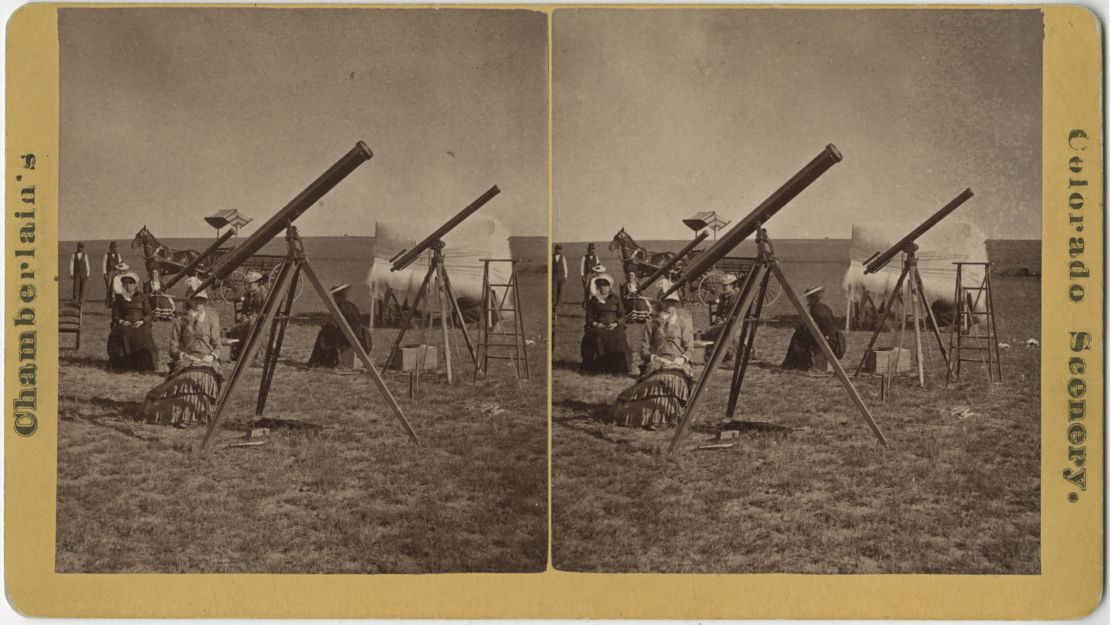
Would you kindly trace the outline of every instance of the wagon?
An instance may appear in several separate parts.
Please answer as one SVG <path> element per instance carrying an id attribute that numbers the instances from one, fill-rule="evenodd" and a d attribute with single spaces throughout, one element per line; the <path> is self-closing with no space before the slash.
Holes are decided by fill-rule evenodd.
<path id="1" fill-rule="evenodd" d="M 757 259 L 753 257 L 738 257 L 726 256 L 713 265 L 712 269 L 684 287 L 683 300 L 690 303 L 698 302 L 708 304 L 717 301 L 723 289 L 722 282 L 726 274 L 731 274 L 742 280 L 753 269 Z M 781 293 L 779 283 L 775 280 L 768 280 L 764 308 L 776 302 Z M 691 259 L 695 258 L 703 251 L 695 249 L 690 255 Z"/>

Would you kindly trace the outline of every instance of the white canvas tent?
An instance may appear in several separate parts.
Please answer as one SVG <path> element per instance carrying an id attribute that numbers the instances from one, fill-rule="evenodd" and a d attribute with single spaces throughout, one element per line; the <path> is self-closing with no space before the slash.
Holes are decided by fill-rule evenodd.
<path id="1" fill-rule="evenodd" d="M 950 218 L 938 224 L 917 240 L 919 249 L 916 255 L 927 301 L 952 305 L 955 288 L 956 267 L 953 263 L 958 261 L 987 262 L 986 236 L 977 226 L 968 222 Z M 902 269 L 901 256 L 893 260 L 884 269 L 865 276 L 863 263 L 875 253 L 884 251 L 903 237 L 909 229 L 905 224 L 883 223 L 853 224 L 849 254 L 850 264 L 842 283 L 847 296 L 849 327 L 857 327 L 857 321 L 852 315 L 868 297 L 875 306 L 880 306 L 895 286 Z M 964 271 L 964 281 L 978 283 L 983 279 L 982 267 L 967 267 Z"/>
<path id="2" fill-rule="evenodd" d="M 482 258 L 511 259 L 508 230 L 497 220 L 489 217 L 472 217 L 457 226 L 443 238 L 445 263 L 453 291 L 463 309 L 480 307 L 483 267 Z M 374 259 L 368 274 L 367 281 L 376 306 L 389 292 L 402 306 L 412 301 L 428 270 L 429 254 L 424 255 L 404 270 L 392 272 L 390 258 L 403 250 L 412 248 L 442 224 L 435 221 L 410 220 L 406 221 L 377 221 L 374 245 Z M 509 263 L 490 263 L 491 283 L 504 284 L 509 280 Z M 503 289 L 493 288 L 499 298 Z M 512 318 L 510 312 L 502 318 Z"/>

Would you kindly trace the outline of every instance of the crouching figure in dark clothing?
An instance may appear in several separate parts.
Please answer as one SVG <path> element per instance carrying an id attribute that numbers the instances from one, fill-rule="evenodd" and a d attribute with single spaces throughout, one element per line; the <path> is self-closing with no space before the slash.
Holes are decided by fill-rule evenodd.
<path id="1" fill-rule="evenodd" d="M 811 316 L 837 358 L 843 357 L 846 347 L 844 337 L 837 327 L 831 309 L 820 301 L 823 287 L 818 286 L 809 288 L 805 292 Z M 782 365 L 782 369 L 807 371 L 813 368 L 816 357 L 821 351 L 817 341 L 803 323 L 795 331 L 790 341 L 786 357 Z"/>
<path id="2" fill-rule="evenodd" d="M 353 369 L 362 363 L 356 358 L 355 352 L 341 329 L 334 319 L 329 318 L 319 332 L 308 363 L 308 367 Z M 364 350 L 369 354 L 372 346 L 372 339 L 368 328 L 364 325 L 360 311 L 347 297 L 350 285 L 345 283 L 331 288 L 331 294 L 339 310 Z"/>
<path id="3" fill-rule="evenodd" d="M 606 273 L 595 273 L 590 279 L 588 287 L 589 294 L 585 307 L 585 327 L 581 345 L 581 372 L 621 375 L 629 372 L 628 356 L 629 352 L 624 318 L 626 313 L 622 301 L 612 290 L 612 278 Z"/>

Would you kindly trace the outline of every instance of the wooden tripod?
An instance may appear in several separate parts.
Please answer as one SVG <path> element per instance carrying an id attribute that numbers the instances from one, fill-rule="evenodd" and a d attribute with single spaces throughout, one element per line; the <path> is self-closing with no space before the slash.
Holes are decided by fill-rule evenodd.
<path id="1" fill-rule="evenodd" d="M 204 453 L 227 408 L 229 400 L 243 373 L 250 365 L 260 345 L 264 328 L 270 325 L 255 415 L 259 418 L 263 413 L 296 292 L 296 285 L 301 273 L 306 276 L 360 360 L 383 398 L 414 443 L 420 444 L 418 437 L 351 328 L 305 256 L 302 243 L 294 226 L 287 226 L 288 251 L 277 278 L 265 300 L 261 313 L 252 325 L 234 368 L 222 390 L 214 413 L 200 447 L 200 454 Z"/>
<path id="2" fill-rule="evenodd" d="M 902 320 L 898 335 L 896 347 L 901 348 L 908 316 L 913 314 L 914 354 L 917 364 L 918 381 L 921 387 L 925 388 L 924 363 L 921 330 L 921 310 L 925 311 L 926 322 L 931 328 L 945 362 L 946 370 L 950 367 L 948 351 L 941 337 L 938 326 L 926 297 L 923 283 L 918 268 L 916 257 L 917 245 L 911 243 L 905 250 L 902 270 L 895 287 L 887 298 L 882 318 L 871 337 L 853 377 L 859 377 L 876 342 L 892 312 L 895 299 L 899 297 L 904 286 L 909 296 L 902 298 L 903 303 Z M 898 351 L 890 368 L 891 373 L 897 370 Z"/>
<path id="3" fill-rule="evenodd" d="M 422 283 L 402 324 L 401 329 L 394 342 L 387 358 L 386 365 L 387 369 L 397 356 L 403 339 L 422 301 L 427 294 L 434 276 L 433 297 L 438 300 L 443 343 L 443 354 L 448 384 L 453 382 L 451 351 L 451 330 L 457 317 L 471 361 L 477 369 L 478 364 L 476 352 L 469 336 L 463 316 L 453 292 L 442 254 L 444 243 L 437 240 L 432 245 L 432 258 Z M 430 327 L 433 312 L 430 308 L 428 315 Z"/>
<path id="4" fill-rule="evenodd" d="M 887 441 L 861 397 L 844 370 L 810 314 L 805 304 L 784 273 L 774 253 L 765 229 L 757 228 L 758 256 L 752 269 L 745 277 L 739 294 L 728 312 L 718 345 L 713 351 L 709 361 L 693 388 L 668 449 L 668 454 L 672 454 L 692 421 L 696 407 L 703 391 L 720 364 L 737 334 L 736 352 L 740 359 L 735 366 L 730 388 L 728 418 L 734 415 L 747 367 L 750 359 L 760 313 L 765 299 L 770 278 L 774 277 L 833 368 L 836 376 L 878 440 L 885 446 Z"/>

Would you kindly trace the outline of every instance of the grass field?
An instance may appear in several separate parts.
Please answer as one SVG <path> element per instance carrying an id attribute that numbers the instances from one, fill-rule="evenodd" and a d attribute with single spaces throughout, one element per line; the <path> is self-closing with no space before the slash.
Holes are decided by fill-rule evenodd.
<path id="1" fill-rule="evenodd" d="M 861 377 L 859 389 L 891 444 L 879 445 L 834 378 L 778 371 L 793 324 L 775 323 L 757 336 L 757 363 L 745 383 L 738 418 L 744 422 L 741 436 L 731 449 L 697 450 L 713 439 L 724 414 L 729 371 L 718 372 L 700 405 L 692 431 L 672 460 L 662 455 L 674 431 L 650 432 L 599 423 L 617 393 L 634 379 L 577 374 L 582 318 L 578 280 L 569 281 L 555 329 L 553 374 L 553 565 L 560 570 L 608 572 L 883 573 L 1037 574 L 1040 570 L 1040 354 L 1023 343 L 1040 335 L 1040 282 L 1037 278 L 1004 276 L 994 280 L 1000 340 L 1011 346 L 1002 353 L 1005 383 L 988 392 L 984 372 L 968 369 L 962 381 L 945 389 L 943 364 L 934 344 L 928 359 L 928 390 L 899 381 L 887 403 L 880 403 L 877 381 Z M 826 283 L 834 312 L 844 309 L 838 283 L 847 263 L 808 257 L 808 263 L 784 262 L 784 269 L 796 286 Z M 1000 275 L 1017 266 L 1039 267 L 1039 242 L 993 242 L 989 248 Z M 846 362 L 855 366 L 869 336 L 865 332 L 851 332 Z M 568 258 L 578 261 L 579 245 L 565 245 Z M 695 327 L 704 327 L 705 311 L 695 310 Z M 631 328 L 629 341 L 636 346 L 639 328 Z M 789 258 L 785 246 L 778 244 L 779 257 Z"/>
<path id="2" fill-rule="evenodd" d="M 242 440 L 251 420 L 261 369 L 250 368 L 233 397 L 230 411 L 206 458 L 193 453 L 204 432 L 144 424 L 130 418 L 146 391 L 161 380 L 157 375 L 113 374 L 104 370 L 109 315 L 90 292 L 82 350 L 61 353 L 56 570 L 60 572 L 414 573 L 479 571 L 518 572 L 543 570 L 546 562 L 547 446 L 545 356 L 546 275 L 528 270 L 520 276 L 534 378 L 519 389 L 508 370 L 495 370 L 488 381 L 472 387 L 469 363 L 454 386 L 425 378 L 420 401 L 407 399 L 407 375 L 389 371 L 385 378 L 423 442 L 413 446 L 366 377 L 304 370 L 318 327 L 310 323 L 291 324 L 266 411 L 270 435 L 263 447 L 229 448 L 227 444 Z M 331 247 L 331 254 L 312 257 L 316 269 L 332 282 L 365 276 L 364 246 Z M 514 255 L 526 257 L 525 266 L 544 266 L 547 246 L 541 239 L 514 241 Z M 395 330 L 375 330 L 372 358 L 381 363 Z M 168 323 L 156 323 L 155 338 L 160 347 L 167 345 Z M 301 310 L 317 310 L 314 296 L 306 292 L 298 303 Z M 68 296 L 69 280 L 62 280 L 61 293 Z M 221 319 L 228 319 L 231 311 L 222 304 Z"/>

